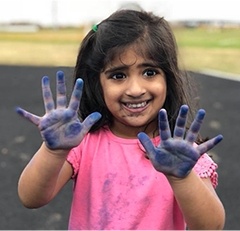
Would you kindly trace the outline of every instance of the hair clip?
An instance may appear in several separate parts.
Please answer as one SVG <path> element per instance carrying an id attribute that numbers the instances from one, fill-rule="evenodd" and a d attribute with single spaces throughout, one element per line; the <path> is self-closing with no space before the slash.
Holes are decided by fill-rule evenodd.
<path id="1" fill-rule="evenodd" d="M 97 32 L 98 27 L 99 26 L 95 24 L 92 26 L 92 30 L 95 32 Z"/>

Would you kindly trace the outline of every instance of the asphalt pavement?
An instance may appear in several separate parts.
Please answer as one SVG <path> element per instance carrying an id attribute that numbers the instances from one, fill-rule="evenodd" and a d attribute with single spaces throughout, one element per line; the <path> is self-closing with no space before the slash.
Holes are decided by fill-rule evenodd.
<path id="1" fill-rule="evenodd" d="M 44 111 L 41 93 L 41 77 L 47 74 L 50 78 L 52 88 L 55 89 L 55 74 L 57 70 L 63 70 L 67 76 L 72 76 L 73 68 L 69 67 L 40 67 L 18 66 L 0 66 L 0 173 L 0 230 L 66 230 L 68 225 L 68 219 L 70 210 L 72 183 L 68 183 L 62 192 L 49 204 L 42 208 L 33 210 L 27 209 L 20 203 L 17 192 L 17 185 L 20 174 L 25 166 L 39 147 L 41 143 L 41 139 L 38 131 L 36 127 L 16 114 L 15 107 L 20 106 L 38 115 L 43 115 Z M 210 152 L 214 159 L 218 164 L 219 184 L 217 188 L 217 192 L 225 207 L 226 213 L 226 221 L 225 230 L 235 230 L 240 229 L 240 150 L 240 81 L 231 80 L 209 76 L 208 74 L 191 73 L 192 77 L 199 85 L 199 99 L 200 107 L 204 108 L 207 112 L 205 120 L 201 130 L 203 136 L 213 137 L 218 134 L 224 135 L 224 140 Z M 70 77 L 67 81 L 68 92 L 71 92 L 72 80 Z"/>

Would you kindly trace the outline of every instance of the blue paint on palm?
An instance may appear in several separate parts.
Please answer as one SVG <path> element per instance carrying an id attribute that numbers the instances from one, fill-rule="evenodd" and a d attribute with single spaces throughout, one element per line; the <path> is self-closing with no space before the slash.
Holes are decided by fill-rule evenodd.
<path id="1" fill-rule="evenodd" d="M 201 155 L 206 152 L 212 148 L 221 141 L 223 137 L 220 135 L 213 138 L 207 141 L 196 147 L 193 144 L 195 141 L 202 124 L 206 112 L 202 109 L 199 110 L 187 133 L 186 137 L 184 139 L 185 130 L 185 126 L 187 118 L 188 109 L 187 105 L 183 105 L 180 109 L 176 122 L 173 138 L 171 135 L 167 117 L 167 113 L 166 110 L 162 109 L 159 112 L 159 132 L 161 140 L 160 144 L 156 148 L 153 144 L 150 139 L 146 134 L 142 132 L 138 134 L 138 138 L 144 147 L 148 155 L 151 162 L 156 170 L 163 173 L 167 175 L 172 175 L 179 178 L 183 178 L 187 176 L 194 166 L 198 160 Z"/>
<path id="2" fill-rule="evenodd" d="M 82 93 L 83 83 L 82 79 L 78 79 L 75 84 L 70 100 L 69 104 L 67 107 L 66 93 L 66 89 L 64 73 L 61 71 L 56 72 L 57 92 L 56 108 L 55 106 L 50 87 L 49 77 L 45 76 L 42 79 L 42 87 L 43 99 L 45 107 L 45 115 L 41 117 L 35 115 L 24 110 L 25 109 L 17 108 L 16 111 L 17 113 L 28 120 L 32 123 L 36 125 L 40 131 L 43 140 L 50 149 L 70 149 L 78 145 L 90 129 L 92 125 L 96 122 L 101 118 L 101 114 L 97 112 L 91 114 L 81 123 L 78 118 L 78 111 Z"/>
<path id="3" fill-rule="evenodd" d="M 59 142 L 59 137 L 55 136 L 57 135 L 55 134 L 53 129 L 49 129 L 46 131 L 42 132 L 42 136 L 44 141 L 45 141 L 47 146 L 51 149 L 56 149 L 57 146 Z"/>
<path id="4" fill-rule="evenodd" d="M 68 138 L 73 138 L 78 135 L 81 131 L 82 125 L 81 127 L 80 123 L 72 123 L 74 124 L 70 124 L 66 130 L 65 133 L 65 137 Z"/>

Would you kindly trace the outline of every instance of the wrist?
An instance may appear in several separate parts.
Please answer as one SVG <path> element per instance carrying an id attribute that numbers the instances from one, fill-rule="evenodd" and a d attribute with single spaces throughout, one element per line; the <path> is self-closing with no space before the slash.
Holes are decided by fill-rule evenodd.
<path id="1" fill-rule="evenodd" d="M 195 174 L 193 170 L 191 170 L 186 176 L 182 178 L 171 175 L 166 175 L 166 177 L 170 183 L 176 183 L 174 182 L 178 183 L 176 182 L 182 182 L 189 179 L 190 178 L 192 178 L 194 174 Z"/>
<path id="2" fill-rule="evenodd" d="M 46 153 L 49 153 L 47 154 L 52 155 L 58 157 L 63 157 L 65 158 L 68 154 L 70 150 L 64 149 L 51 149 L 47 146 L 45 142 L 43 142 L 42 147 Z"/>

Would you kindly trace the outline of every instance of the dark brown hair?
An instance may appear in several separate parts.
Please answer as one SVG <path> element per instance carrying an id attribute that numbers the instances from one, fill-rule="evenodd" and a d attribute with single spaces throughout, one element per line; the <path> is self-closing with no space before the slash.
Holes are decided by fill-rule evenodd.
<path id="1" fill-rule="evenodd" d="M 191 115 L 191 109 L 194 113 L 193 103 L 194 96 L 191 93 L 191 87 L 187 73 L 179 69 L 177 45 L 171 28 L 169 24 L 163 17 L 159 17 L 149 12 L 129 10 L 119 10 L 114 13 L 97 25 L 97 30 L 91 30 L 83 40 L 79 52 L 75 68 L 75 79 L 82 78 L 84 82 L 84 88 L 80 107 L 79 111 L 81 119 L 85 119 L 90 113 L 97 111 L 102 114 L 102 118 L 92 127 L 91 131 L 97 130 L 104 125 L 111 123 L 112 116 L 105 104 L 100 83 L 100 74 L 113 57 L 120 54 L 123 49 L 133 44 L 139 48 L 143 55 L 149 58 L 163 70 L 165 74 L 167 83 L 167 95 L 166 100 L 163 106 L 167 111 L 171 130 L 173 132 L 174 127 L 180 106 L 186 104 L 189 106 Z"/>

